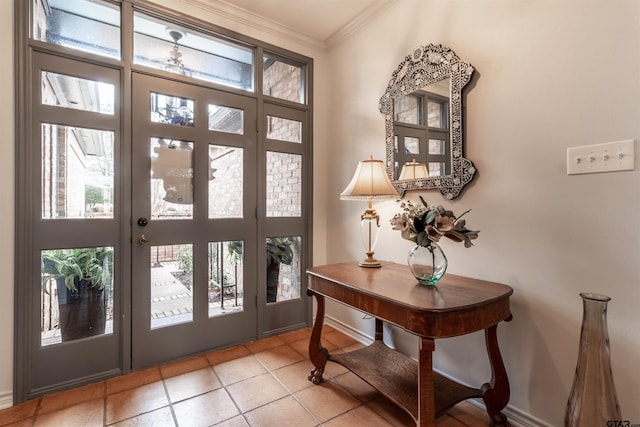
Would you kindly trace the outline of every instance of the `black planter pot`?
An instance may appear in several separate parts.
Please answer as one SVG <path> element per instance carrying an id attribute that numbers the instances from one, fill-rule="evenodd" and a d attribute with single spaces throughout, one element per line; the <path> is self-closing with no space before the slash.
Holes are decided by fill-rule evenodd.
<path id="1" fill-rule="evenodd" d="M 101 289 L 92 288 L 89 282 L 84 280 L 76 281 L 77 292 L 66 288 L 64 278 L 57 278 L 57 283 L 59 310 L 60 316 L 59 317 L 62 341 L 70 341 L 87 337 L 104 334 L 106 322 L 106 293 Z"/>

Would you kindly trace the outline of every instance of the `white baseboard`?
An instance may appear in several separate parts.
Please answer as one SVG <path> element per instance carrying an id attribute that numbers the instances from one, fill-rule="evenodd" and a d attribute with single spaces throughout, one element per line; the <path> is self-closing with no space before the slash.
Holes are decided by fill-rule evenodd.
<path id="1" fill-rule="evenodd" d="M 370 344 L 374 341 L 374 337 L 369 336 L 365 334 L 361 331 L 356 329 L 351 326 L 346 324 L 339 320 L 325 314 L 324 324 L 328 325 L 341 332 L 351 337 L 357 341 L 361 343 L 366 345 Z"/>
<path id="2" fill-rule="evenodd" d="M 508 405 L 503 411 L 506 416 L 513 427 L 553 427 L 553 426 L 538 419 L 532 415 L 510 405 Z M 351 337 L 361 343 L 367 345 L 373 342 L 374 338 L 369 336 L 347 324 L 330 316 L 325 316 L 325 324 Z M 484 410 L 485 407 L 481 399 L 469 399 L 468 401 Z M 439 373 L 451 379 L 460 383 L 464 383 L 457 379 L 445 373 L 439 371 Z"/>
<path id="3" fill-rule="evenodd" d="M 4 392 L 0 392 L 0 410 L 12 407 L 13 405 L 13 392 L 11 391 L 6 391 Z"/>

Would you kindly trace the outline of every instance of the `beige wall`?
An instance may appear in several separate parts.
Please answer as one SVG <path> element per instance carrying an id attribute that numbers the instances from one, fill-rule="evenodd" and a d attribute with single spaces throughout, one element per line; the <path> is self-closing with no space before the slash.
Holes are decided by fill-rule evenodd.
<path id="1" fill-rule="evenodd" d="M 0 301 L 0 356 L 0 408 L 12 402 L 13 376 L 13 364 L 14 286 L 13 276 L 14 266 L 14 164 L 14 109 L 13 60 L 0 62 L 0 90 L 3 100 L 0 106 L 0 144 L 4 153 L 0 158 L 0 200 L 4 201 L 0 206 L 0 271 L 3 271 L 3 279 L 0 283 L 1 296 Z M 14 50 L 14 37 L 13 0 L 0 0 L 0 8 L 3 12 L 0 16 L 0 49 L 12 58 Z"/>
<path id="2" fill-rule="evenodd" d="M 448 203 L 437 191 L 421 192 L 432 203 L 441 203 L 459 213 L 472 208 L 466 218 L 471 227 L 482 230 L 472 249 L 446 241 L 442 245 L 449 259 L 449 272 L 506 283 L 516 290 L 512 300 L 513 322 L 499 326 L 499 338 L 512 385 L 511 406 L 553 426 L 561 425 L 575 367 L 582 312 L 579 292 L 586 291 L 609 294 L 609 328 L 615 380 L 624 418 L 640 423 L 640 376 L 636 367 L 640 356 L 640 297 L 640 225 L 640 171 L 574 176 L 566 176 L 566 147 L 627 139 L 640 140 L 640 2 L 636 0 L 605 1 L 583 0 L 484 0 L 397 0 L 355 35 L 329 53 L 331 91 L 328 139 L 332 156 L 334 173 L 328 176 L 328 262 L 362 258 L 357 218 L 365 207 L 362 203 L 339 200 L 338 195 L 349 181 L 359 159 L 384 157 L 384 125 L 376 105 L 398 63 L 418 45 L 444 43 L 477 68 L 476 80 L 466 98 L 466 155 L 477 165 L 478 177 L 459 199 Z M 436 367 L 474 385 L 490 379 L 482 334 L 436 342 Z M 404 263 L 411 244 L 392 231 L 387 221 L 399 208 L 394 201 L 374 204 L 382 218 L 382 231 L 377 251 L 379 258 Z M 372 323 L 333 305 L 328 312 L 344 322 L 372 335 Z M 395 344 L 414 355 L 417 343 L 413 338 L 394 332 Z"/>

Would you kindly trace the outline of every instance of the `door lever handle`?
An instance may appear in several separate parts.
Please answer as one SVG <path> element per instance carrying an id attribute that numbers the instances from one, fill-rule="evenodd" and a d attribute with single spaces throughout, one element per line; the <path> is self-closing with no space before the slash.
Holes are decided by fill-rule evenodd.
<path id="1" fill-rule="evenodd" d="M 144 234 L 143 234 L 139 236 L 138 240 L 138 244 L 140 245 L 144 245 L 148 243 L 148 240 Z"/>

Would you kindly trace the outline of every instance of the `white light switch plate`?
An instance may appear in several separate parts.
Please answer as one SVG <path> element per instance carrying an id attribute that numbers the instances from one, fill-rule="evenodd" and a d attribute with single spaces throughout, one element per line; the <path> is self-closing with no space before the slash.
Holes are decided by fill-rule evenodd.
<path id="1" fill-rule="evenodd" d="M 612 142 L 592 145 L 577 147 L 572 147 L 567 149 L 567 175 L 632 170 L 634 170 L 634 140 L 626 140 L 624 141 Z"/>

